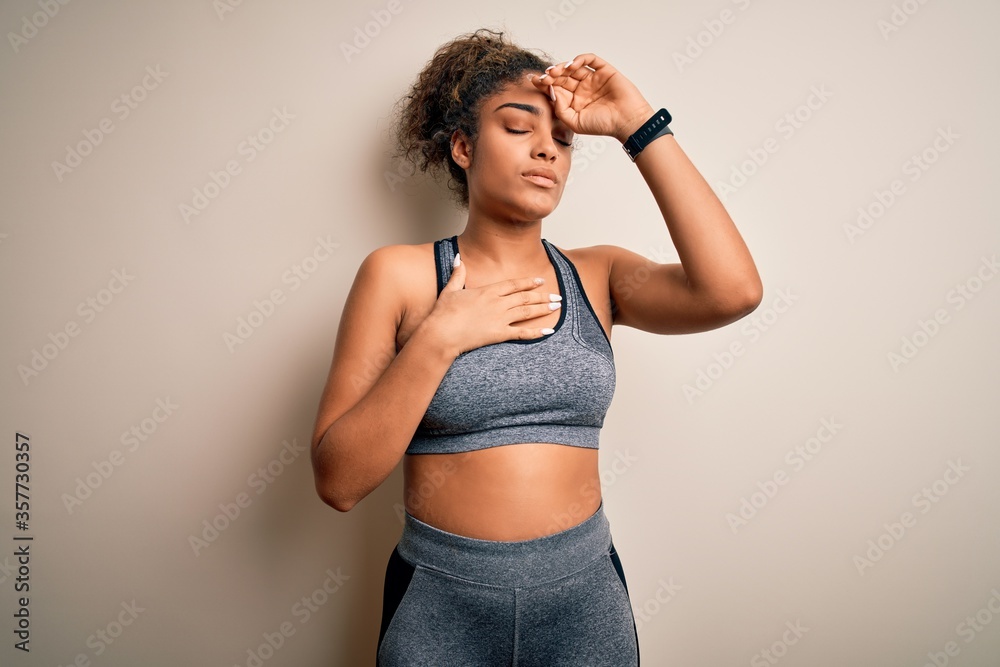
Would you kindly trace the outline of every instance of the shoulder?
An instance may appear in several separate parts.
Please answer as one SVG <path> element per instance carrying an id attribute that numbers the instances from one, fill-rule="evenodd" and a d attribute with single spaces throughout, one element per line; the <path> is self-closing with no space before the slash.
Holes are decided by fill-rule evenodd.
<path id="1" fill-rule="evenodd" d="M 617 246 L 605 244 L 574 248 L 563 248 L 553 243 L 553 245 L 575 265 L 579 271 L 587 271 L 588 273 L 599 272 L 610 275 L 611 268 L 616 258 L 620 258 L 629 251 Z"/>
<path id="2" fill-rule="evenodd" d="M 418 244 L 394 244 L 379 247 L 369 252 L 363 260 L 359 269 L 359 274 L 363 272 L 370 277 L 375 277 L 385 280 L 400 280 L 405 281 L 413 278 L 413 272 L 423 269 L 429 259 L 433 262 L 433 242 Z M 434 267 L 432 262 L 431 269 L 432 273 Z"/>
<path id="3" fill-rule="evenodd" d="M 659 263 L 631 250 L 611 244 L 604 244 L 565 250 L 560 249 L 577 269 L 578 273 L 592 284 L 603 282 L 609 291 L 612 301 L 622 296 L 629 298 L 632 289 L 646 282 L 656 273 L 673 270 L 673 266 Z"/>
<path id="4" fill-rule="evenodd" d="M 391 304 L 405 309 L 415 295 L 419 296 L 430 290 L 432 294 L 436 293 L 436 272 L 433 253 L 433 242 L 418 244 L 395 244 L 379 247 L 369 252 L 362 261 L 357 271 L 353 287 L 354 291 L 364 294 L 369 298 L 377 298 L 385 305 Z"/>

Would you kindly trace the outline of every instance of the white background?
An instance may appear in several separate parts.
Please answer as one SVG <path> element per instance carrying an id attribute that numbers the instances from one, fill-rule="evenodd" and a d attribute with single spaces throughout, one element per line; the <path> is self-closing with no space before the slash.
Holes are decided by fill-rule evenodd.
<path id="1" fill-rule="evenodd" d="M 421 178 L 395 185 L 386 132 L 391 108 L 440 44 L 479 27 L 505 28 L 516 42 L 562 61 L 593 51 L 631 78 L 654 107 L 668 107 L 678 142 L 721 196 L 754 255 L 765 285 L 764 301 L 752 317 L 710 333 L 670 337 L 614 328 L 618 389 L 602 435 L 604 497 L 638 620 L 643 665 L 922 665 L 995 666 L 1000 655 L 1000 500 L 997 440 L 998 229 L 995 203 L 1000 6 L 993 2 L 606 2 L 399 2 L 393 15 L 382 2 L 68 2 L 3 2 L 0 266 L 3 287 L 0 536 L 0 661 L 5 665 L 253 665 L 263 643 L 263 665 L 368 665 L 374 662 L 385 562 L 400 533 L 401 471 L 346 515 L 324 505 L 315 493 L 308 456 L 285 444 L 307 447 L 346 292 L 364 255 L 384 244 L 429 242 L 461 231 L 462 214 Z M 563 249 L 609 242 L 669 263 L 677 256 L 645 181 L 611 137 L 582 137 L 571 183 L 542 235 Z M 15 535 L 30 534 L 30 655 L 14 649 Z M 30 436 L 30 530 L 14 528 L 15 433 Z M 284 299 L 238 345 L 226 339 L 277 288 Z M 232 159 L 239 169 L 196 216 L 181 213 Z M 259 133 L 270 142 L 251 159 L 240 143 Z M 265 640 L 283 625 L 294 631 L 269 652 Z M 787 455 L 821 434 L 808 461 Z M 313 270 L 296 288 L 288 273 L 298 264 Z M 862 208 L 878 214 L 851 233 Z M 75 168 L 57 168 L 82 144 Z M 320 239 L 337 248 L 313 256 Z M 145 440 L 121 440 L 135 426 Z"/>

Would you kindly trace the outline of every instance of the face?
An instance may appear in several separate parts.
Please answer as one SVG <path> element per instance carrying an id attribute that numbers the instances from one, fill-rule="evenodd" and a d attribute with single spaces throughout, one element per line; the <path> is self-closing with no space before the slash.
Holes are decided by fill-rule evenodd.
<path id="1" fill-rule="evenodd" d="M 474 149 L 457 132 L 453 155 L 466 172 L 469 188 L 470 209 L 501 219 L 529 221 L 539 220 L 549 215 L 559 203 L 569 174 L 574 133 L 555 116 L 550 98 L 522 79 L 498 94 L 485 99 L 480 106 L 479 136 Z M 543 172 L 546 176 L 531 172 Z"/>

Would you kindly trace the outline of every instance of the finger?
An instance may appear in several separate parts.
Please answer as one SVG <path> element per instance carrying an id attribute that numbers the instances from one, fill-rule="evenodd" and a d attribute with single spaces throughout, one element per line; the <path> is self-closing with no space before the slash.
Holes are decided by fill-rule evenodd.
<path id="1" fill-rule="evenodd" d="M 544 93 L 548 97 L 551 102 L 555 103 L 555 94 L 552 83 L 555 79 L 547 72 L 541 75 L 534 73 L 529 73 L 527 77 L 528 81 L 540 92 Z"/>
<path id="2" fill-rule="evenodd" d="M 443 288 L 441 292 L 448 291 L 456 291 L 464 289 L 466 280 L 466 270 L 465 263 L 461 261 L 460 255 L 457 254 L 456 257 L 459 261 L 457 266 L 454 267 L 448 281 Z"/>
<path id="3" fill-rule="evenodd" d="M 509 328 L 513 334 L 510 338 L 520 340 L 529 340 L 539 338 L 550 335 L 555 331 L 551 328 L 525 327 L 510 326 Z"/>
<path id="4" fill-rule="evenodd" d="M 595 54 L 591 53 L 585 53 L 577 56 L 566 67 L 561 70 L 560 75 L 573 76 L 577 79 L 584 78 L 593 72 L 602 69 L 608 69 L 610 74 L 616 71 L 609 63 Z"/>
<path id="5" fill-rule="evenodd" d="M 489 286 L 493 289 L 498 296 L 504 296 L 527 290 L 531 290 L 544 283 L 544 279 L 539 277 L 526 277 L 500 281 Z"/>
<path id="6" fill-rule="evenodd" d="M 548 76 L 535 80 L 543 84 L 549 84 L 544 92 L 549 95 L 554 107 L 558 110 L 560 106 L 568 104 L 581 82 L 594 71 L 580 64 L 580 55 L 572 61 L 553 66 L 548 72 Z M 558 104 L 561 98 L 564 104 Z M 568 91 L 569 97 L 563 94 Z"/>
<path id="7" fill-rule="evenodd" d="M 508 307 L 513 308 L 522 305 L 542 305 L 547 308 L 553 303 L 558 304 L 562 301 L 562 297 L 557 293 L 552 293 L 535 290 L 521 291 L 499 297 L 507 301 Z M 559 306 L 551 306 L 554 309 Z"/>
<path id="8" fill-rule="evenodd" d="M 571 63 L 552 69 L 553 73 L 558 73 L 552 82 L 572 92 L 575 91 L 580 84 L 590 77 L 598 73 L 605 78 L 613 75 L 618 71 L 604 60 L 592 53 L 578 55 Z"/>
<path id="9" fill-rule="evenodd" d="M 594 54 L 586 53 L 578 55 L 571 60 L 553 65 L 546 69 L 545 73 L 550 78 L 568 77 L 582 69 L 585 72 L 593 71 L 597 67 L 594 63 L 593 59 L 601 60 Z M 604 65 L 604 60 L 600 62 Z"/>
<path id="10" fill-rule="evenodd" d="M 528 304 L 526 305 L 522 304 L 508 310 L 512 322 L 529 320 L 548 315 L 560 309 L 562 303 L 556 302 L 547 302 L 545 303 Z"/>

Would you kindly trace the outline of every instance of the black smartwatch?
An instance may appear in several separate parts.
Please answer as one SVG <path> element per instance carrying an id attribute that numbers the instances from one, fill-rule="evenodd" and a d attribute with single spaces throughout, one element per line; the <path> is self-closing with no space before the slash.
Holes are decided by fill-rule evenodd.
<path id="1" fill-rule="evenodd" d="M 635 132 L 623 143 L 622 147 L 633 162 L 643 149 L 655 139 L 667 134 L 673 134 L 668 124 L 673 120 L 670 114 L 665 108 L 661 108 L 640 128 Z"/>

